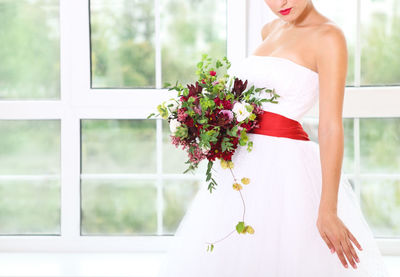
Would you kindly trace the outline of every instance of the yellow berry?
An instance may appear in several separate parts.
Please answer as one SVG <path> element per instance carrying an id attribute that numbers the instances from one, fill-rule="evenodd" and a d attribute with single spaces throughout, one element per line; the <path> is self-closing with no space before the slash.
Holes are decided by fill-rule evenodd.
<path id="1" fill-rule="evenodd" d="M 242 186 L 238 183 L 234 183 L 233 185 L 233 189 L 238 191 L 242 189 Z"/>
<path id="2" fill-rule="evenodd" d="M 223 169 L 227 169 L 228 168 L 228 164 L 227 161 L 226 161 L 222 159 L 220 160 L 220 164 Z"/>
<path id="3" fill-rule="evenodd" d="M 234 163 L 232 161 L 228 161 L 228 167 L 232 169 L 234 167 Z"/>
<path id="4" fill-rule="evenodd" d="M 245 231 L 250 234 L 254 234 L 254 229 L 249 225 L 248 224 L 245 228 Z"/>
<path id="5" fill-rule="evenodd" d="M 245 185 L 249 184 L 250 183 L 250 179 L 246 177 L 243 177 L 241 180 L 241 182 Z"/>

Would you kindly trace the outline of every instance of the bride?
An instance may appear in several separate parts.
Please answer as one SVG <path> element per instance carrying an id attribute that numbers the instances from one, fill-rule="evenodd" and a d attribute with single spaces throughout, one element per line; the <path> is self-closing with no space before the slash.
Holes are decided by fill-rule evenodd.
<path id="1" fill-rule="evenodd" d="M 214 164 L 218 187 L 211 195 L 205 188 L 200 190 L 189 207 L 176 232 L 173 242 L 160 271 L 159 277 L 234 277 L 239 276 L 260 277 L 299 276 L 303 277 L 348 276 L 388 276 L 383 259 L 349 182 L 341 173 L 344 146 L 342 118 L 342 113 L 348 58 L 345 36 L 338 26 L 315 9 L 311 0 L 264 0 L 278 18 L 264 25 L 261 31 L 262 42 L 251 55 L 238 64 L 232 64 L 230 73 L 249 82 L 248 86 L 274 88 L 280 96 L 278 104 L 265 102 L 262 109 L 269 112 L 269 121 L 278 118 L 284 122 L 298 123 L 319 99 L 319 113 L 318 144 L 310 140 L 302 129 L 303 137 L 279 134 L 279 130 L 268 130 L 268 124 L 261 130 L 248 135 L 253 144 L 253 149 L 250 153 L 243 147 L 239 147 L 232 158 L 237 176 L 249 176 L 253 183 L 244 190 L 247 220 L 256 229 L 253 235 L 234 235 L 220 242 L 212 252 L 205 251 L 205 242 L 222 237 L 240 217 L 242 212 L 238 195 L 232 188 L 232 176 L 216 162 Z"/>

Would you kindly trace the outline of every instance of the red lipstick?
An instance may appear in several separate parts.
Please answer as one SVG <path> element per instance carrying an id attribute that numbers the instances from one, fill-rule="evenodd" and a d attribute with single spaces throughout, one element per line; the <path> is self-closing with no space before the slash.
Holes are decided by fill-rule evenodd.
<path id="1" fill-rule="evenodd" d="M 288 9 L 278 11 L 283 15 L 286 15 L 290 13 L 291 9 L 292 8 L 288 8 Z"/>

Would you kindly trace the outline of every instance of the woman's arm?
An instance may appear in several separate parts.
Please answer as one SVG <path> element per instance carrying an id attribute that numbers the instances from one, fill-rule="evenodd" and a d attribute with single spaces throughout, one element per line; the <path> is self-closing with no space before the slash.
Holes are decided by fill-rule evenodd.
<path id="1" fill-rule="evenodd" d="M 317 66 L 319 74 L 319 120 L 318 135 L 319 141 L 322 172 L 322 190 L 320 206 L 320 210 L 337 213 L 337 205 L 338 187 L 340 179 L 343 156 L 343 151 L 344 145 L 342 115 L 344 94 L 347 71 L 347 48 L 345 38 L 341 30 L 331 25 L 321 31 L 321 44 L 317 55 Z"/>
<path id="2" fill-rule="evenodd" d="M 319 76 L 319 124 L 318 133 L 322 174 L 322 188 L 317 225 L 321 236 L 333 253 L 335 250 L 343 265 L 347 268 L 348 266 L 344 254 L 353 267 L 356 268 L 355 260 L 359 262 L 358 257 L 350 240 L 353 241 L 360 250 L 362 249 L 358 242 L 337 215 L 338 190 L 340 181 L 344 145 L 342 115 L 344 94 L 347 71 L 347 61 L 348 57 L 345 37 L 342 31 L 336 25 L 328 24 L 321 29 L 318 35 L 317 64 Z"/>

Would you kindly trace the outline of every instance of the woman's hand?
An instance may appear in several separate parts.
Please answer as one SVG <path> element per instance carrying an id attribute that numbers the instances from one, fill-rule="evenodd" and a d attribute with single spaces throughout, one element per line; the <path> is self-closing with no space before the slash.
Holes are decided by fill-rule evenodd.
<path id="1" fill-rule="evenodd" d="M 319 211 L 317 223 L 317 226 L 321 236 L 327 245 L 330 249 L 332 253 L 336 252 L 338 256 L 344 267 L 349 268 L 344 255 L 345 254 L 348 260 L 354 268 L 357 268 L 355 261 L 360 262 L 357 254 L 353 246 L 350 241 L 352 241 L 360 251 L 362 248 L 356 239 L 353 235 L 347 228 L 341 220 L 336 213 L 332 212 L 323 211 Z"/>

